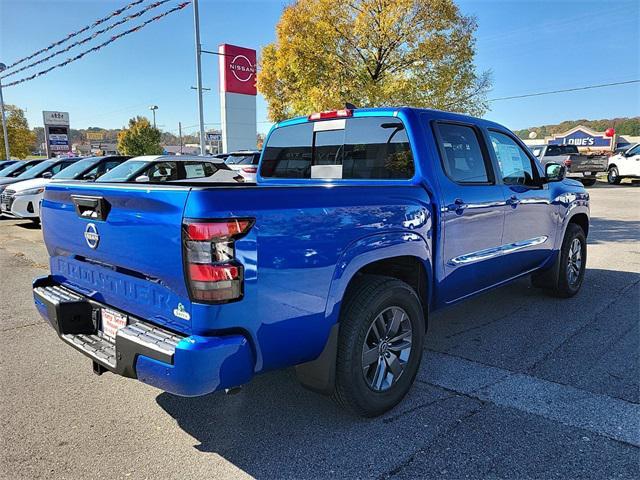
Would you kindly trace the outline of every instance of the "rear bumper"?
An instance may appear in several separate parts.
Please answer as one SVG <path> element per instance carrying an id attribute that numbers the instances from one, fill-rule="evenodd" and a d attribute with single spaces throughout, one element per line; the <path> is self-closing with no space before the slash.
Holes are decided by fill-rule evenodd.
<path id="1" fill-rule="evenodd" d="M 130 315 L 128 325 L 117 332 L 115 341 L 103 335 L 100 329 L 100 312 L 103 307 L 110 308 L 57 284 L 51 276 L 37 278 L 33 284 L 34 303 L 41 314 L 51 325 L 62 340 L 93 360 L 100 367 L 126 377 L 134 378 L 171 393 L 184 396 L 197 396 L 245 384 L 251 379 L 254 369 L 254 357 L 248 341 L 243 335 L 205 336 L 185 336 L 172 332 Z"/>
<path id="2" fill-rule="evenodd" d="M 568 178 L 574 178 L 578 179 L 583 178 L 596 178 L 597 173 L 599 173 L 599 170 L 592 170 L 594 171 L 586 172 L 567 172 L 565 176 Z"/>

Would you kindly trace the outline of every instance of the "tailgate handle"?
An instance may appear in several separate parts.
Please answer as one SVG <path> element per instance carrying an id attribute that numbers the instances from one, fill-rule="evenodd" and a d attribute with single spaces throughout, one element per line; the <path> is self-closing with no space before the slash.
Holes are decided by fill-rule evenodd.
<path id="1" fill-rule="evenodd" d="M 105 220 L 110 210 L 110 204 L 103 197 L 99 197 L 78 195 L 70 195 L 75 206 L 75 209 L 78 216 L 84 218 L 100 220 Z"/>

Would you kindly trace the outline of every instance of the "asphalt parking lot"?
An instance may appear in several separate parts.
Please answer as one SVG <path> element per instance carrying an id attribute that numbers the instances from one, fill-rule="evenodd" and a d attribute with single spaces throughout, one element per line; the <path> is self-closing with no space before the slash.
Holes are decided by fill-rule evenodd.
<path id="1" fill-rule="evenodd" d="M 0 328 L 3 338 L 0 348 L 0 476 L 4 478 L 292 478 L 574 478 L 638 478 L 640 457 L 640 187 L 624 184 L 616 187 L 600 184 L 591 189 L 592 219 L 585 284 L 579 295 L 566 301 L 545 296 L 524 279 L 437 314 L 431 318 L 426 351 L 417 383 L 405 401 L 383 417 L 367 420 L 348 416 L 329 400 L 300 388 L 291 369 L 259 376 L 236 395 L 215 394 L 191 399 L 172 396 L 138 382 L 111 375 L 95 376 L 86 357 L 61 343 L 32 307 L 30 280 L 46 272 L 47 258 L 40 231 L 27 222 L 0 219 Z"/>

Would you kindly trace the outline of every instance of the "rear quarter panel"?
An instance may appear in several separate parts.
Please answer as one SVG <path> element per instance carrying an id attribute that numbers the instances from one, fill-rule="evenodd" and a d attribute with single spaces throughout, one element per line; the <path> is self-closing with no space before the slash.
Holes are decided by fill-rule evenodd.
<path id="1" fill-rule="evenodd" d="M 236 255 L 245 266 L 245 290 L 243 300 L 223 305 L 192 304 L 192 326 L 195 333 L 205 334 L 213 332 L 241 330 L 252 340 L 256 355 L 256 372 L 302 363 L 316 358 L 323 349 L 332 326 L 338 319 L 340 302 L 348 282 L 361 266 L 372 261 L 399 255 L 416 255 L 428 265 L 431 248 L 431 221 L 430 198 L 422 187 L 414 185 L 396 186 L 371 185 L 345 185 L 285 186 L 242 188 L 223 190 L 194 189 L 190 194 L 185 212 L 187 218 L 253 217 L 257 220 L 249 234 L 236 242 Z"/>

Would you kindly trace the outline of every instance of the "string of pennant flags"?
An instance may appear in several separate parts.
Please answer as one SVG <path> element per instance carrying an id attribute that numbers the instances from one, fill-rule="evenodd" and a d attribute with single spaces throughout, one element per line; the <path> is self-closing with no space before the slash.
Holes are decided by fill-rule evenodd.
<path id="1" fill-rule="evenodd" d="M 3 87 L 8 87 L 17 85 L 34 79 L 44 75 L 57 68 L 65 66 L 83 57 L 88 54 L 99 50 L 125 36 L 140 30 L 149 24 L 159 20 L 168 15 L 184 8 L 192 2 L 187 1 L 177 5 L 174 7 L 130 29 L 113 36 L 108 40 L 64 61 L 24 78 L 3 85 Z"/>
<path id="2" fill-rule="evenodd" d="M 66 52 L 77 46 L 82 45 L 94 39 L 98 36 L 142 15 L 146 12 L 170 1 L 171 0 L 161 0 L 153 3 L 138 12 L 131 14 L 112 24 L 102 29 L 96 31 L 91 35 L 68 45 L 64 48 L 56 51 L 49 55 L 2 76 L 1 78 L 3 79 L 43 63 L 54 57 Z"/>
<path id="3" fill-rule="evenodd" d="M 16 61 L 5 68 L 10 69 L 43 53 L 48 51 L 64 43 L 72 38 L 89 30 L 126 11 L 145 1 L 146 0 L 136 0 L 123 7 L 116 10 L 110 14 L 76 31 L 69 34 L 61 40 L 57 41 L 42 49 L 32 54 L 22 58 Z"/>

